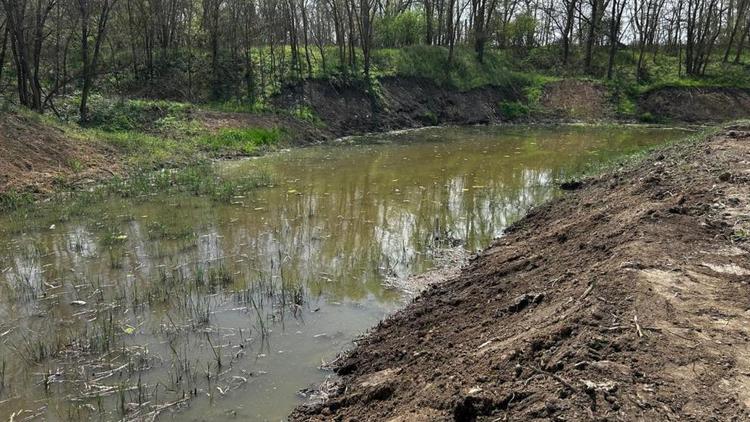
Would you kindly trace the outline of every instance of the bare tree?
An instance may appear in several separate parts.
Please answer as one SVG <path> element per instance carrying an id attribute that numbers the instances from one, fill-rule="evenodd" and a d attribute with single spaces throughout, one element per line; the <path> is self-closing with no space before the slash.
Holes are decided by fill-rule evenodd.
<path id="1" fill-rule="evenodd" d="M 82 83 L 81 98 L 79 108 L 81 122 L 87 122 L 89 117 L 88 99 L 92 86 L 96 78 L 102 43 L 105 37 L 110 12 L 116 0 L 77 0 L 80 14 L 81 41 Z M 92 14 L 98 13 L 92 25 Z M 91 37 L 93 37 L 93 51 L 91 48 Z"/>

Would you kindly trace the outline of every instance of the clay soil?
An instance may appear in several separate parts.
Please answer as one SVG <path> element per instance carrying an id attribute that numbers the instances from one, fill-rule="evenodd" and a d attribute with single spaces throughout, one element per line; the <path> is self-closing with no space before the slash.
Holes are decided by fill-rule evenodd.
<path id="1" fill-rule="evenodd" d="M 531 211 L 491 247 L 472 260 L 456 278 L 429 287 L 406 308 L 379 324 L 336 366 L 341 382 L 327 389 L 326 401 L 299 406 L 290 417 L 295 421 L 321 421 L 548 420 L 737 421 L 750 419 L 750 196 L 750 126 L 735 126 L 699 141 L 681 143 L 654 153 L 638 163 L 584 181 L 581 187 Z"/>

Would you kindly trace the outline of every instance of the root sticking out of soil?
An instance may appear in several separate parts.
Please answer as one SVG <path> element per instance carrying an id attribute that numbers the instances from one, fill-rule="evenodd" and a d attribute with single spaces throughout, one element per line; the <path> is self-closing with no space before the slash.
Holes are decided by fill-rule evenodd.
<path id="1" fill-rule="evenodd" d="M 587 180 L 582 187 L 536 209 L 509 229 L 506 236 L 474 259 L 458 277 L 429 287 L 406 308 L 379 324 L 337 367 L 341 385 L 324 402 L 297 407 L 291 420 L 427 421 L 440 420 L 745 420 L 750 418 L 750 242 L 750 126 L 735 126 L 702 140 L 675 145 L 651 155 L 638 164 Z"/>

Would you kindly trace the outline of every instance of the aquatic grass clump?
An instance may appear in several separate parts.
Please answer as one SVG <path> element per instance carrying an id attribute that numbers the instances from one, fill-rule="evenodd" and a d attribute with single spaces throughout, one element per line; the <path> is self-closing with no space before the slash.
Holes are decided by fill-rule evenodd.
<path id="1" fill-rule="evenodd" d="M 157 221 L 152 221 L 147 225 L 148 233 L 148 238 L 151 240 L 163 239 L 172 240 L 188 240 L 194 238 L 196 235 L 192 227 L 189 226 L 171 227 L 164 223 Z"/>
<path id="2" fill-rule="evenodd" d="M 216 133 L 203 136 L 199 138 L 198 142 L 201 149 L 216 153 L 228 153 L 239 152 L 245 154 L 251 154 L 256 153 L 259 148 L 275 145 L 281 140 L 283 134 L 283 130 L 278 128 L 267 129 L 263 128 L 223 128 Z"/>
<path id="3" fill-rule="evenodd" d="M 7 212 L 16 210 L 25 206 L 31 205 L 34 201 L 34 197 L 33 194 L 26 192 L 18 192 L 12 190 L 4 193 L 0 193 L 0 212 Z"/>
<path id="4" fill-rule="evenodd" d="M 127 241 L 128 236 L 116 227 L 107 229 L 102 238 L 101 243 L 104 246 L 110 247 L 114 246 L 121 245 Z"/>
<path id="5" fill-rule="evenodd" d="M 187 193 L 197 196 L 205 196 L 220 202 L 228 202 L 235 196 L 245 194 L 256 188 L 267 186 L 271 184 L 271 177 L 266 171 L 260 171 L 238 178 L 226 178 L 219 175 L 216 170 L 215 166 L 208 162 L 198 164 L 179 169 L 165 169 L 154 172 L 136 172 L 129 178 L 114 178 L 104 189 L 110 193 L 123 198 L 127 198 L 166 193 Z"/>

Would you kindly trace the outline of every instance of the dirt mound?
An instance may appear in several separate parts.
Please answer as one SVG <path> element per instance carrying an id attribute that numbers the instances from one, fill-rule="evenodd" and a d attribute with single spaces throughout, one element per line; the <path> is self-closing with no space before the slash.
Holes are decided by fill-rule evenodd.
<path id="1" fill-rule="evenodd" d="M 289 110 L 300 104 L 309 105 L 331 134 L 336 137 L 441 124 L 469 124 L 496 123 L 506 120 L 499 110 L 499 104 L 503 101 L 513 101 L 521 98 L 522 92 L 518 90 L 489 86 L 467 91 L 462 91 L 440 86 L 429 80 L 417 78 L 382 78 L 380 84 L 378 96 L 370 95 L 362 83 L 338 84 L 331 80 L 308 80 L 304 84 L 285 88 L 284 92 L 271 100 L 275 106 Z"/>
<path id="2" fill-rule="evenodd" d="M 112 175 L 119 169 L 113 157 L 113 152 L 79 140 L 70 139 L 63 131 L 46 124 L 35 118 L 13 113 L 2 113 L 0 117 L 0 192 L 6 192 L 11 190 L 37 192 L 43 193 L 51 191 L 54 185 L 62 183 L 75 183 L 89 179 L 97 179 Z"/>
<path id="3" fill-rule="evenodd" d="M 582 187 L 533 210 L 501 239 L 469 264 L 458 278 L 431 287 L 406 308 L 380 323 L 336 369 L 342 380 L 338 388 L 329 389 L 327 402 L 298 407 L 291 420 L 404 421 L 458 420 L 747 420 L 750 416 L 750 242 L 750 127 L 737 127 L 699 142 L 680 144 L 649 156 L 641 164 L 585 181 Z"/>
<path id="4" fill-rule="evenodd" d="M 549 83 L 545 85 L 540 100 L 540 104 L 548 117 L 588 121 L 612 118 L 615 114 L 608 90 L 605 86 L 593 82 L 569 79 Z"/>
<path id="5" fill-rule="evenodd" d="M 732 88 L 687 88 L 669 87 L 651 91 L 643 95 L 638 102 L 639 110 L 643 113 L 647 112 L 656 117 L 688 122 L 709 122 L 726 121 L 750 117 L 750 89 Z"/>

